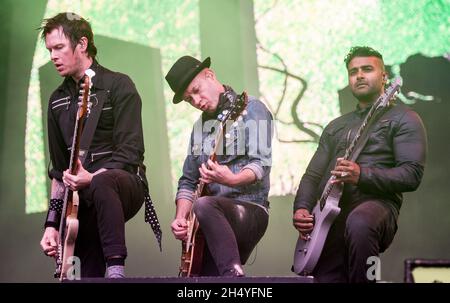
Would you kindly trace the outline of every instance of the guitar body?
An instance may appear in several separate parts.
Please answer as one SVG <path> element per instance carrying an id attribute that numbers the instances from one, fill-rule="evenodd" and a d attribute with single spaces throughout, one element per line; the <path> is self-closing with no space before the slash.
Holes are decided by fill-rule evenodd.
<path id="1" fill-rule="evenodd" d="M 203 256 L 206 242 L 202 232 L 200 228 L 198 220 L 195 217 L 194 220 L 188 220 L 188 225 L 193 224 L 192 235 L 191 240 L 183 241 L 182 246 L 182 253 L 180 270 L 179 275 L 182 277 L 188 277 L 199 276 L 202 269 Z"/>
<path id="2" fill-rule="evenodd" d="M 342 194 L 342 186 L 336 186 L 336 184 L 327 199 L 322 209 L 319 201 L 312 211 L 314 218 L 314 227 L 307 240 L 303 240 L 300 236 L 298 239 L 294 255 L 294 264 L 293 266 L 294 272 L 300 275 L 307 275 L 311 274 L 319 259 L 321 254 L 329 231 L 334 221 L 339 214 L 341 209 L 338 206 L 340 198 Z"/>
<path id="3" fill-rule="evenodd" d="M 66 217 L 66 229 L 64 243 L 64 247 L 62 259 L 62 267 L 60 279 L 61 281 L 67 278 L 67 272 L 72 265 L 72 262 L 69 261 L 70 258 L 74 256 L 75 244 L 78 232 L 79 226 L 79 222 L 77 216 L 78 211 L 79 199 L 78 192 L 72 192 L 72 196 L 71 211 L 70 215 Z"/>

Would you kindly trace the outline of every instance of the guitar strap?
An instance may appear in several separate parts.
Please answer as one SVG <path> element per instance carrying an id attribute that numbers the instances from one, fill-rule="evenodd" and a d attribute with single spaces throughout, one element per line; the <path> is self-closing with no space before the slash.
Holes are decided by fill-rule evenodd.
<path id="1" fill-rule="evenodd" d="M 379 111 L 377 111 L 369 121 L 367 126 L 363 132 L 360 139 L 355 147 L 355 148 L 349 159 L 349 161 L 355 162 L 368 140 L 371 129 L 373 126 L 379 119 L 385 113 L 391 108 L 391 105 L 383 108 Z"/>
<path id="2" fill-rule="evenodd" d="M 85 163 L 89 149 L 102 111 L 105 98 L 107 98 L 109 94 L 109 90 L 96 90 L 96 93 L 91 95 L 90 101 L 93 105 L 91 108 L 89 115 L 85 123 L 83 132 L 80 141 L 80 149 L 79 158 L 83 166 L 85 166 Z M 104 94 L 107 96 L 98 96 Z M 95 102 L 91 99 L 94 98 Z"/>

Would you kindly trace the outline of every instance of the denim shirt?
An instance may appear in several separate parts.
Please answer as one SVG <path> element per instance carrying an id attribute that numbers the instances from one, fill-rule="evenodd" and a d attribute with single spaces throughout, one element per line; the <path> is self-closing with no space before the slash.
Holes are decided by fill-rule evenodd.
<path id="1" fill-rule="evenodd" d="M 271 144 L 273 133 L 273 116 L 262 102 L 254 97 L 249 96 L 247 108 L 238 120 L 226 123 L 224 141 L 219 141 L 216 160 L 219 164 L 228 166 L 235 175 L 244 169 L 251 169 L 257 178 L 252 184 L 231 187 L 217 183 L 208 183 L 208 196 L 220 196 L 248 202 L 252 202 L 267 207 L 268 205 L 268 195 L 270 187 L 270 173 L 272 161 Z M 218 128 L 212 125 L 220 125 L 217 120 L 205 120 L 200 118 L 195 124 L 192 130 L 188 152 L 183 168 L 183 174 L 178 183 L 178 191 L 175 200 L 184 199 L 194 202 L 193 195 L 199 182 L 200 175 L 199 168 L 202 163 L 206 163 L 215 145 L 215 140 Z"/>

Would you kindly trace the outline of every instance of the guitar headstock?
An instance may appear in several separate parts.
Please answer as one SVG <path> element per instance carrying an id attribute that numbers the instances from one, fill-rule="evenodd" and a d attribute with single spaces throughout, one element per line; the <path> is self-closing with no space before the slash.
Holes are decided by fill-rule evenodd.
<path id="1" fill-rule="evenodd" d="M 402 80 L 400 77 L 396 77 L 391 83 L 389 87 L 388 87 L 383 95 L 382 95 L 380 100 L 377 106 L 377 109 L 389 106 L 395 98 L 396 96 L 399 92 L 402 85 Z"/>
<path id="2" fill-rule="evenodd" d="M 224 124 L 229 120 L 236 120 L 244 111 L 248 103 L 248 96 L 246 92 L 244 91 L 239 97 L 234 100 L 231 101 L 231 106 L 220 114 L 219 114 L 217 119 L 223 124 Z"/>
<path id="3" fill-rule="evenodd" d="M 89 116 L 92 105 L 90 101 L 90 92 L 92 85 L 92 79 L 95 75 L 95 72 L 91 69 L 87 69 L 85 72 L 85 76 L 84 76 L 82 93 L 80 97 L 79 112 L 78 117 L 79 119 L 86 115 Z"/>

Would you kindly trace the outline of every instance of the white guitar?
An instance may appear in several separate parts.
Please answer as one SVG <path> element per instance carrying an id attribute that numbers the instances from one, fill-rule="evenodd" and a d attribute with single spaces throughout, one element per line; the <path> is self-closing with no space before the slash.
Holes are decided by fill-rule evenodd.
<path id="1" fill-rule="evenodd" d="M 306 241 L 299 237 L 295 249 L 294 258 L 293 271 L 299 275 L 310 275 L 313 271 L 319 259 L 330 228 L 335 219 L 340 214 L 339 202 L 342 195 L 343 185 L 342 183 L 331 184 L 336 178 L 333 174 L 326 184 L 322 194 L 312 212 L 314 220 L 314 227 L 311 234 L 307 235 Z M 388 106 L 398 92 L 401 86 L 401 78 L 396 78 L 385 92 L 374 103 L 347 149 L 343 158 L 347 160 L 355 161 L 367 140 L 360 140 L 362 137 L 367 138 L 370 127 L 367 126 L 375 122 L 372 119 L 379 110 Z"/>
<path id="2" fill-rule="evenodd" d="M 78 212 L 79 200 L 78 191 L 73 191 L 66 187 L 63 203 L 63 206 L 60 223 L 59 231 L 58 252 L 56 262 L 55 278 L 59 278 L 61 281 L 68 278 L 69 275 L 68 270 L 73 266 L 71 259 L 74 256 L 75 244 L 78 232 L 79 223 L 78 218 Z M 91 106 L 90 101 L 90 90 L 92 86 L 92 78 L 96 75 L 93 70 L 89 69 L 85 72 L 83 93 L 79 98 L 80 101 L 75 122 L 74 133 L 72 143 L 69 167 L 70 174 L 76 174 L 77 170 L 77 161 L 79 158 L 81 136 L 83 132 L 85 118 L 89 115 Z"/>

